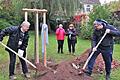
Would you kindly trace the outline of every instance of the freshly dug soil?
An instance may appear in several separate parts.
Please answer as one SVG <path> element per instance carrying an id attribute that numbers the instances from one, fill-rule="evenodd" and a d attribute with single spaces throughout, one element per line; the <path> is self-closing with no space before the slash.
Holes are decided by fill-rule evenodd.
<path id="1" fill-rule="evenodd" d="M 92 80 L 92 77 L 89 77 L 84 74 L 79 75 L 78 72 L 79 74 L 79 70 L 80 72 L 84 64 L 87 59 L 88 55 L 90 51 L 90 49 L 87 49 L 83 54 L 78 57 L 77 56 L 74 60 L 61 62 L 60 64 L 56 64 L 51 62 L 52 63 L 47 64 L 48 66 L 47 68 L 42 66 L 42 64 L 41 64 L 37 66 L 38 68 L 39 73 L 44 73 L 42 74 L 36 75 L 38 76 L 34 79 L 37 80 Z M 104 62 L 101 55 L 99 55 L 96 61 L 94 68 L 93 73 L 104 73 L 102 72 L 106 69 L 105 68 Z M 120 67 L 120 63 L 118 61 L 114 60 L 113 59 L 112 65 L 112 69 L 119 67 Z M 79 67 L 77 70 L 74 66 L 73 68 L 72 62 L 73 63 L 77 66 L 79 66 Z"/>

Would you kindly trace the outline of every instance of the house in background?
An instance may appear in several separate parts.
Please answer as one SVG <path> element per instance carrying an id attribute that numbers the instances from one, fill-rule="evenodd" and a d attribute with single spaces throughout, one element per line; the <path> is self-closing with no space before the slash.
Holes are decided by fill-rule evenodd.
<path id="1" fill-rule="evenodd" d="M 98 0 L 80 0 L 80 3 L 83 4 L 83 8 L 82 12 L 88 14 L 91 10 L 92 12 L 93 6 L 93 5 L 100 4 L 101 5 L 100 1 Z"/>

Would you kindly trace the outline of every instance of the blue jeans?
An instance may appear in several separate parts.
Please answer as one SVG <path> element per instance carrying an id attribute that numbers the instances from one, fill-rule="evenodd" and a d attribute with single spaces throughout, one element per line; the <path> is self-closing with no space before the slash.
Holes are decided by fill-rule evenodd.
<path id="1" fill-rule="evenodd" d="M 9 76 L 15 75 L 14 74 L 15 66 L 16 58 L 16 54 L 13 53 L 9 51 L 10 60 L 9 69 Z M 22 70 L 24 74 L 29 72 L 28 71 L 27 65 L 25 61 L 19 57 L 19 59 L 22 65 Z M 26 53 L 24 53 L 23 56 L 24 58 L 26 55 Z"/>
<path id="2" fill-rule="evenodd" d="M 101 53 L 104 61 L 105 62 L 105 66 L 106 74 L 110 74 L 111 73 L 111 69 L 112 57 L 112 49 L 110 50 L 102 50 L 98 48 L 97 50 L 93 55 L 88 63 L 87 68 L 87 70 L 91 73 L 92 73 L 93 67 L 96 59 L 99 54 Z"/>

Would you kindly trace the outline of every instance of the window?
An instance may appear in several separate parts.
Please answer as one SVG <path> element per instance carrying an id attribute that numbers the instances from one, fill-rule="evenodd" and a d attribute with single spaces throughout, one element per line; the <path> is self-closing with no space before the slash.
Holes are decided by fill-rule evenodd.
<path id="1" fill-rule="evenodd" d="M 86 11 L 89 12 L 91 11 L 91 6 L 89 5 L 86 6 Z"/>

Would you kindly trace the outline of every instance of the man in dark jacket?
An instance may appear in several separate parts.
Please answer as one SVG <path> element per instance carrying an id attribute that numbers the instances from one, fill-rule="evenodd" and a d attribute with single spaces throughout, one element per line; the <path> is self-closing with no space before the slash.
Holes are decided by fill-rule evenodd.
<path id="1" fill-rule="evenodd" d="M 4 36 L 8 36 L 7 35 L 9 36 L 9 41 L 8 39 L 7 46 L 9 47 L 15 51 L 19 53 L 17 54 L 19 54 L 23 57 L 26 57 L 26 50 L 28 43 L 28 37 L 29 39 L 28 31 L 30 24 L 29 22 L 25 21 L 19 26 L 14 26 L 6 28 L 2 30 L 1 29 L 0 36 L 0 41 L 2 41 Z M 17 78 L 14 76 L 14 72 L 16 59 L 16 55 L 12 52 L 10 50 L 6 49 L 9 53 L 10 58 L 9 71 L 9 76 L 10 80 L 13 80 Z M 25 76 L 25 77 L 30 78 L 30 74 L 29 76 L 28 71 L 27 65 L 25 61 L 23 59 L 19 58 L 22 65 L 22 70 Z"/>
<path id="2" fill-rule="evenodd" d="M 105 63 L 106 76 L 106 80 L 110 80 L 111 66 L 112 61 L 113 47 L 114 43 L 113 38 L 113 36 L 120 36 L 120 31 L 119 31 L 111 25 L 106 22 L 107 21 L 101 20 L 97 19 L 99 20 L 95 20 L 94 23 L 94 28 L 95 28 L 93 33 L 92 46 L 92 51 L 96 51 L 95 52 L 88 63 L 87 67 L 87 71 L 86 69 L 85 73 L 90 76 L 92 74 L 93 66 L 95 62 L 95 60 L 100 53 L 102 54 L 103 59 Z M 107 29 L 107 34 L 101 43 L 98 47 L 97 50 L 95 47 L 100 40 L 104 34 Z"/>

